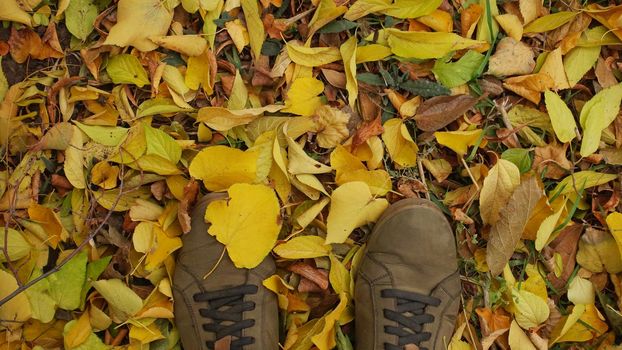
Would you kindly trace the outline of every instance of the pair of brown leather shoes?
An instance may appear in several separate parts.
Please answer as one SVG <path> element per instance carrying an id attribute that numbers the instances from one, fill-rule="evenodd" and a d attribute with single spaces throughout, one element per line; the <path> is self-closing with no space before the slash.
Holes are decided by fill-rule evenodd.
<path id="1" fill-rule="evenodd" d="M 426 349 L 431 350 L 446 349 L 452 334 L 459 306 L 461 289 L 457 265 L 454 235 L 442 212 L 431 202 L 419 199 L 405 199 L 389 207 L 376 224 L 367 245 L 367 250 L 359 269 L 355 284 L 356 335 L 354 348 L 361 350 Z M 216 195 L 208 195 L 199 202 L 192 215 L 192 231 L 184 237 L 184 244 L 179 254 L 174 278 L 175 318 L 184 350 L 223 349 L 266 350 L 279 349 L 277 296 L 261 285 L 264 279 L 275 273 L 275 263 L 269 256 L 257 267 L 249 270 L 236 268 L 226 254 L 219 263 L 224 247 L 206 232 L 208 227 L 203 218 L 208 202 L 215 199 Z M 212 266 L 217 266 L 207 279 L 202 278 Z"/>

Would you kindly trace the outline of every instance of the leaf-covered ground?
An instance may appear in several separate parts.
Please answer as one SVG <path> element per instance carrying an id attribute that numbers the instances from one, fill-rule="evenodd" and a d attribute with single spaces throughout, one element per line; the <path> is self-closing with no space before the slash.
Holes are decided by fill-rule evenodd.
<path id="1" fill-rule="evenodd" d="M 278 273 L 263 283 L 279 296 L 283 349 L 353 349 L 353 278 L 372 224 L 389 204 L 410 197 L 430 198 L 446 213 L 455 232 L 462 278 L 462 306 L 453 339 L 447 339 L 450 349 L 610 349 L 622 339 L 622 175 L 621 57 L 622 8 L 611 1 L 535 0 L 0 0 L 0 225 L 0 346 L 4 349 L 180 349 L 171 290 L 176 253 L 190 227 L 189 212 L 198 198 L 207 192 L 228 192 L 229 199 L 209 206 L 206 217 L 214 234 L 238 266 L 252 268 L 270 253 L 277 261 Z M 207 279 L 213 266 L 204 266 Z"/>

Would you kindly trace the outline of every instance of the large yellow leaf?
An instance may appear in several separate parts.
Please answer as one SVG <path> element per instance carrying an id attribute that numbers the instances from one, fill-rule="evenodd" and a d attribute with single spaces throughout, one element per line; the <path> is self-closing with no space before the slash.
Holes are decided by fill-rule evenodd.
<path id="1" fill-rule="evenodd" d="M 288 145 L 288 163 L 287 170 L 291 175 L 308 174 L 319 174 L 331 172 L 332 168 L 321 163 L 312 158 L 304 151 L 303 147 L 290 137 L 286 137 Z"/>
<path id="2" fill-rule="evenodd" d="M 321 98 L 317 96 L 324 91 L 324 84 L 319 80 L 309 77 L 303 77 L 293 81 L 287 93 L 287 98 L 285 101 L 285 108 L 281 111 L 304 116 L 311 116 L 322 103 Z"/>
<path id="3" fill-rule="evenodd" d="M 515 307 L 515 317 L 516 321 L 522 328 L 527 329 L 538 326 L 547 320 L 549 316 L 549 309 L 546 302 L 536 295 L 530 292 L 523 290 L 518 290 L 513 288 L 512 291 L 513 302 Z"/>
<path id="4" fill-rule="evenodd" d="M 83 133 L 75 126 L 73 126 L 73 131 L 69 145 L 65 152 L 65 162 L 64 167 L 65 175 L 70 182 L 75 188 L 82 189 L 86 188 L 86 181 L 84 173 L 84 163 L 83 140 Z"/>
<path id="5" fill-rule="evenodd" d="M 620 252 L 620 255 L 622 255 L 622 213 L 615 212 L 608 215 L 606 219 L 606 222 L 610 231 L 616 242 Z"/>
<path id="6" fill-rule="evenodd" d="M 345 13 L 348 9 L 345 5 L 336 6 L 335 2 L 331 0 L 320 0 L 318 4 L 315 12 L 313 16 L 308 25 L 309 29 L 309 34 L 308 32 L 307 37 L 312 37 L 316 31 Z"/>
<path id="7" fill-rule="evenodd" d="M 564 67 L 563 65 L 561 48 L 558 48 L 548 53 L 545 60 L 540 69 L 539 73 L 547 74 L 551 77 L 554 82 L 553 90 L 567 89 L 570 88 Z"/>
<path id="8" fill-rule="evenodd" d="M 520 327 L 515 320 L 510 324 L 509 336 L 508 340 L 510 347 L 510 349 L 515 350 L 537 350 L 533 344 L 528 337 Z"/>
<path id="9" fill-rule="evenodd" d="M 482 129 L 478 129 L 470 131 L 460 131 L 438 132 L 434 133 L 438 143 L 451 149 L 459 155 L 464 156 L 467 152 L 469 146 L 475 146 L 480 139 L 482 133 Z"/>
<path id="10" fill-rule="evenodd" d="M 549 31 L 558 28 L 572 20 L 576 16 L 578 15 L 578 12 L 562 11 L 556 13 L 541 17 L 531 23 L 524 28 L 524 33 L 541 33 Z"/>
<path id="11" fill-rule="evenodd" d="M 369 187 L 372 194 L 382 196 L 392 189 L 391 179 L 388 173 L 384 170 L 368 170 L 358 158 L 353 155 L 344 147 L 339 145 L 333 151 L 330 156 L 331 167 L 336 170 L 336 175 L 335 179 L 337 184 L 341 185 L 348 182 L 359 181 L 365 182 Z"/>
<path id="12" fill-rule="evenodd" d="M 111 279 L 107 280 L 101 280 L 92 282 L 93 286 L 108 303 L 112 310 L 113 315 L 119 322 L 125 322 L 130 317 L 134 315 L 143 308 L 143 300 L 120 279 Z"/>
<path id="13" fill-rule="evenodd" d="M 6 246 L 6 254 L 0 254 L 0 262 L 5 262 L 8 256 L 8 261 L 13 261 L 18 260 L 28 255 L 32 248 L 30 244 L 26 241 L 23 235 L 18 231 L 14 229 L 7 227 L 0 227 L 0 246 L 3 250 Z M 6 238 L 6 244 L 5 241 L 5 236 Z"/>
<path id="14" fill-rule="evenodd" d="M 558 224 L 558 222 L 565 208 L 566 203 L 566 199 L 563 197 L 558 197 L 552 205 L 554 212 L 550 215 L 544 219 L 540 225 L 536 234 L 535 246 L 538 251 L 540 251 L 546 246 L 550 239 L 550 238 Z"/>
<path id="15" fill-rule="evenodd" d="M 242 151 L 237 149 L 219 145 L 207 148 L 201 151 L 192 161 L 189 167 L 190 175 L 203 181 L 206 188 L 211 191 L 225 191 L 232 185 L 238 183 L 252 183 L 256 180 L 257 163 L 259 159 L 259 152 L 254 150 Z"/>
<path id="16" fill-rule="evenodd" d="M 298 236 L 300 237 L 295 237 L 283 244 L 278 245 L 274 248 L 274 252 L 280 256 L 287 259 L 300 259 L 321 257 L 329 255 L 332 246 L 325 244 L 325 239 L 318 236 Z"/>
<path id="17" fill-rule="evenodd" d="M 418 147 L 412 138 L 406 126 L 400 118 L 392 118 L 384 123 L 384 131 L 382 135 L 382 140 L 383 140 L 391 158 L 399 167 L 412 167 L 416 165 Z"/>
<path id="18" fill-rule="evenodd" d="M 354 21 L 369 14 L 381 11 L 387 9 L 391 6 L 391 0 L 360 0 L 355 2 L 349 7 L 347 12 L 345 13 L 344 18 L 351 21 Z"/>
<path id="19" fill-rule="evenodd" d="M 583 129 L 583 137 L 580 152 L 581 156 L 586 157 L 597 151 L 600 143 L 602 131 L 608 127 L 615 119 L 619 112 L 622 99 L 622 84 L 618 84 L 602 90 L 586 103 L 583 107 L 580 114 L 580 123 Z"/>
<path id="20" fill-rule="evenodd" d="M 49 237 L 46 242 L 53 248 L 56 248 L 58 244 L 66 233 L 66 232 L 58 216 L 52 209 L 38 204 L 35 204 L 28 207 L 29 218 L 37 223 L 42 227 Z"/>
<path id="21" fill-rule="evenodd" d="M 591 281 L 588 280 L 579 276 L 575 276 L 570 283 L 568 289 L 568 298 L 572 303 L 576 305 L 583 304 L 594 304 L 595 300 L 595 290 L 594 286 Z"/>
<path id="22" fill-rule="evenodd" d="M 437 32 L 415 32 L 403 31 L 391 28 L 386 30 L 388 37 L 388 43 L 391 48 L 393 53 L 404 58 L 430 59 L 443 57 L 453 51 L 471 48 L 484 44 L 484 42 L 465 38 L 453 33 Z"/>
<path id="23" fill-rule="evenodd" d="M 547 90 L 544 94 L 545 98 L 545 102 L 551 121 L 553 128 L 558 139 L 564 143 L 569 142 L 576 137 L 576 130 L 577 126 L 572 113 L 564 101 L 556 93 Z"/>
<path id="24" fill-rule="evenodd" d="M 32 26 L 31 18 L 28 13 L 21 9 L 18 5 L 15 0 L 2 0 L 2 6 L 0 6 L 0 20 L 12 21 L 24 24 L 28 26 Z"/>
<path id="25" fill-rule="evenodd" d="M 357 41 L 355 36 L 351 36 L 345 43 L 341 45 L 340 49 L 341 56 L 343 61 L 346 78 L 346 89 L 348 93 L 348 102 L 351 108 L 355 109 L 355 103 L 358 96 L 358 85 L 356 77 L 356 66 L 357 62 L 356 58 L 357 54 Z"/>
<path id="26" fill-rule="evenodd" d="M 173 35 L 169 36 L 155 36 L 148 38 L 156 44 L 164 48 L 189 56 L 200 56 L 207 48 L 207 41 L 201 35 Z"/>
<path id="27" fill-rule="evenodd" d="M 194 90 L 198 90 L 201 85 L 203 90 L 207 95 L 211 95 L 213 92 L 213 87 L 214 77 L 211 76 L 211 65 L 216 64 L 216 62 L 210 62 L 210 56 L 211 54 L 210 49 L 205 49 L 199 56 L 189 57 L 185 77 L 185 85 Z"/>
<path id="28" fill-rule="evenodd" d="M 612 174 L 600 173 L 593 171 L 588 170 L 575 173 L 568 176 L 561 181 L 557 183 L 556 187 L 549 193 L 564 195 L 582 191 L 581 190 L 601 185 L 611 181 L 617 178 L 617 174 Z"/>
<path id="29" fill-rule="evenodd" d="M 280 206 L 274 190 L 264 185 L 236 184 L 228 188 L 229 199 L 216 201 L 209 204 L 205 214 L 205 220 L 211 223 L 208 233 L 216 237 L 218 241 L 225 245 L 230 258 L 238 268 L 253 268 L 260 264 L 273 248 L 281 227 Z"/>
<path id="30" fill-rule="evenodd" d="M 157 225 L 153 225 L 154 235 L 154 241 L 146 257 L 145 269 L 151 271 L 160 266 L 173 252 L 182 247 L 182 240 L 178 237 L 170 237 L 168 233 L 163 230 Z"/>
<path id="31" fill-rule="evenodd" d="M 340 186 L 334 190 L 331 196 L 331 203 L 329 213 L 327 220 L 327 231 L 326 244 L 335 243 L 343 243 L 354 229 L 363 225 L 376 221 L 388 206 L 388 201 L 385 199 L 374 199 L 367 184 L 363 182 L 350 182 Z"/>
<path id="32" fill-rule="evenodd" d="M 383 14 L 394 17 L 403 19 L 412 18 L 417 18 L 428 15 L 438 8 L 441 4 L 443 0 L 395 0 L 388 8 L 382 11 Z"/>
<path id="33" fill-rule="evenodd" d="M 116 45 L 121 47 L 132 46 L 141 51 L 151 51 L 159 47 L 148 38 L 152 37 L 165 35 L 168 30 L 173 18 L 173 11 L 166 7 L 166 2 L 159 0 L 120 0 L 117 6 L 117 22 L 111 29 L 109 34 L 104 43 L 108 45 Z"/>
<path id="34" fill-rule="evenodd" d="M 503 159 L 499 159 L 497 163 L 492 167 L 484 180 L 479 199 L 480 201 L 480 215 L 484 224 L 493 224 L 497 222 L 499 218 L 499 212 L 507 203 L 514 190 L 520 184 L 520 172 L 517 166 L 513 163 Z"/>
<path id="35" fill-rule="evenodd" d="M 315 67 L 334 62 L 341 59 L 341 54 L 337 48 L 333 47 L 310 47 L 304 46 L 297 42 L 292 41 L 286 44 L 287 51 L 288 55 L 293 62 L 304 66 Z"/>
<path id="36" fill-rule="evenodd" d="M 339 304 L 325 316 L 321 320 L 323 323 L 323 329 L 317 334 L 312 336 L 312 341 L 319 350 L 329 350 L 335 348 L 336 342 L 335 328 L 338 326 L 338 322 L 348 303 L 348 296 L 344 293 L 339 294 L 340 300 Z"/>
<path id="37" fill-rule="evenodd" d="M 586 305 L 578 305 L 574 307 L 570 316 L 565 320 L 559 322 L 563 327 L 561 331 L 557 333 L 559 326 L 556 327 L 551 335 L 552 343 L 565 342 L 585 342 L 593 339 L 599 337 L 606 332 L 609 328 L 604 318 L 594 304 L 588 304 Z"/>

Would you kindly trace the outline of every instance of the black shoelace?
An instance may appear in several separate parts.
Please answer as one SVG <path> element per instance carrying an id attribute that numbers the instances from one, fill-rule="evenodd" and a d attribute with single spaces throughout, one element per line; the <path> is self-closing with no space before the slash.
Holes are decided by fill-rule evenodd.
<path id="1" fill-rule="evenodd" d="M 383 298 L 394 298 L 397 302 L 397 310 L 384 309 L 384 316 L 389 320 L 396 322 L 399 326 L 385 326 L 385 333 L 398 336 L 398 344 L 391 344 L 385 343 L 385 350 L 402 350 L 406 344 L 414 344 L 418 346 L 422 342 L 430 339 L 431 333 L 427 332 L 423 332 L 423 326 L 434 321 L 434 316 L 425 313 L 427 306 L 440 306 L 440 299 L 426 295 L 394 289 L 386 289 L 380 292 Z M 420 350 L 428 350 L 425 348 L 420 348 Z"/>
<path id="2" fill-rule="evenodd" d="M 202 325 L 203 329 L 208 332 L 215 333 L 215 339 L 218 340 L 228 336 L 232 336 L 231 350 L 241 350 L 245 345 L 254 344 L 254 337 L 242 337 L 242 330 L 251 327 L 255 324 L 255 319 L 243 319 L 243 312 L 255 309 L 255 303 L 250 301 L 244 301 L 245 295 L 257 293 L 258 289 L 257 285 L 242 285 L 217 291 L 198 293 L 193 296 L 194 302 L 207 302 L 208 306 L 199 310 L 201 316 L 214 322 L 206 323 Z M 214 342 L 207 342 L 208 348 L 213 349 L 215 348 Z"/>

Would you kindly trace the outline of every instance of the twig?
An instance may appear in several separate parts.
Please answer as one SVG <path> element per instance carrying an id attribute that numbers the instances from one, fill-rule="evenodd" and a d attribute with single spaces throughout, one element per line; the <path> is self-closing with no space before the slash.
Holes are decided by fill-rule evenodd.
<path id="1" fill-rule="evenodd" d="M 479 193 L 480 189 L 481 191 L 480 187 L 474 177 L 468 165 L 462 156 L 461 155 L 460 159 L 467 172 L 473 183 L 476 187 Z"/>
<path id="2" fill-rule="evenodd" d="M 498 104 L 495 100 L 495 106 L 501 115 L 504 125 L 508 130 L 513 131 L 514 129 L 512 125 L 506 110 L 505 107 L 505 101 L 502 105 Z M 519 140 L 516 134 L 512 132 L 511 134 L 510 134 L 513 139 L 514 140 L 516 145 L 520 146 L 521 145 Z"/>
<path id="3" fill-rule="evenodd" d="M 425 194 L 427 200 L 431 200 L 431 199 L 428 186 L 427 185 L 424 170 L 421 158 L 418 158 L 417 161 L 418 168 L 420 177 L 421 177 L 421 180 L 426 191 Z"/>

